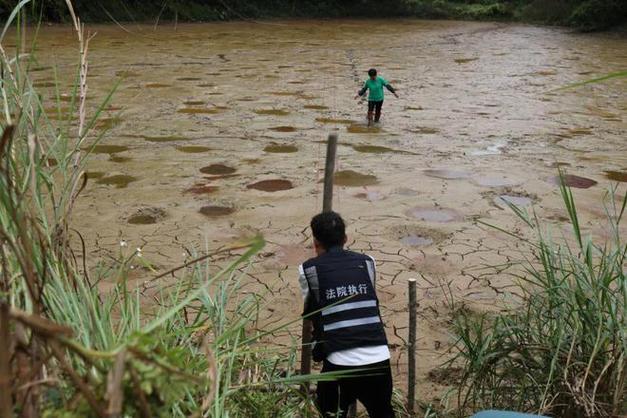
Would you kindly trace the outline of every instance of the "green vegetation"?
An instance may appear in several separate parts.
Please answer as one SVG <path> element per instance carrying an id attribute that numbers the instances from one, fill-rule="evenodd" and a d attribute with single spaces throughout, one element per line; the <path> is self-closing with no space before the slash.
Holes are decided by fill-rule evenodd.
<path id="1" fill-rule="evenodd" d="M 627 284 L 625 266 L 627 259 L 627 246 L 619 228 L 627 206 L 627 196 L 618 202 L 613 189 L 606 203 L 609 237 L 606 242 L 596 243 L 583 235 L 572 192 L 563 185 L 561 191 L 574 236 L 556 242 L 535 215 L 531 216 L 517 207 L 511 207 L 537 235 L 533 241 L 516 236 L 529 251 L 524 254 L 525 261 L 510 267 L 511 273 L 520 283 L 512 293 L 517 296 L 511 307 L 497 315 L 475 317 L 461 314 L 456 324 L 458 356 L 453 361 L 464 365 L 459 401 L 463 407 L 482 408 L 508 408 L 524 411 L 540 412 L 559 417 L 599 417 L 622 416 L 627 412 L 625 379 L 627 348 Z"/>
<path id="2" fill-rule="evenodd" d="M 92 129 L 108 99 L 94 108 L 85 102 L 87 41 L 74 18 L 80 47 L 74 91 L 62 118 L 52 123 L 28 76 L 36 57 L 18 50 L 14 56 L 0 54 L 2 111 L 0 150 L 0 416 L 86 417 L 90 416 L 247 417 L 255 410 L 260 417 L 290 417 L 297 411 L 304 417 L 314 415 L 312 402 L 301 394 L 299 384 L 314 378 L 295 374 L 297 343 L 282 351 L 262 349 L 258 343 L 268 335 L 254 330 L 263 299 L 256 295 L 242 295 L 239 289 L 245 263 L 264 246 L 262 237 L 191 261 L 178 269 L 181 277 L 165 282 L 139 249 L 132 250 L 122 241 L 116 262 L 92 277 L 85 249 L 78 253 L 73 249 L 81 247 L 82 237 L 71 228 L 72 209 L 86 183 L 85 164 L 87 154 L 80 150 L 94 147 L 103 134 Z M 142 286 L 129 283 L 129 273 L 135 267 L 156 277 Z M 212 256 L 231 258 L 221 271 L 214 271 L 208 266 Z M 98 287 L 102 282 L 112 284 L 106 292 Z M 62 105 L 57 99 L 59 114 Z"/>
<path id="3" fill-rule="evenodd" d="M 627 2 L 620 0 L 364 0 L 358 1 L 344 0 L 326 1 L 308 0 L 113 0 L 76 2 L 77 13 L 86 21 L 152 21 L 159 20 L 206 21 L 240 19 L 326 17 L 405 17 L 520 21 L 536 23 L 574 26 L 583 30 L 598 30 L 627 22 Z M 32 2 L 29 8 L 31 19 L 41 16 L 48 21 L 69 21 L 70 17 L 65 6 L 64 0 L 39 0 Z M 16 4 L 17 0 L 0 0 L 0 16 L 6 17 Z"/>

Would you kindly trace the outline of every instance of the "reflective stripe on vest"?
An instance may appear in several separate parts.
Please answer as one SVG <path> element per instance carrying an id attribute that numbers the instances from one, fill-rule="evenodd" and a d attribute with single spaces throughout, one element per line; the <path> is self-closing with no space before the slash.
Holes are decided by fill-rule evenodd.
<path id="1" fill-rule="evenodd" d="M 334 330 L 337 329 L 355 326 L 370 324 L 377 323 L 381 323 L 379 316 L 371 316 L 373 317 L 359 318 L 357 319 L 340 321 L 329 324 L 323 326 L 324 331 Z"/>
<path id="2" fill-rule="evenodd" d="M 309 285 L 310 289 L 316 302 L 319 302 L 320 298 L 319 293 L 319 281 L 317 271 L 315 266 L 314 266 L 303 269 Z"/>
<path id="3" fill-rule="evenodd" d="M 371 260 L 366 260 L 366 264 L 370 280 L 373 287 L 374 288 L 376 288 L 375 279 L 375 273 L 374 262 Z"/>
<path id="4" fill-rule="evenodd" d="M 377 305 L 376 300 L 366 300 L 368 301 L 363 301 L 346 303 L 329 307 L 322 310 L 322 316 L 330 315 L 331 314 L 348 310 L 363 308 L 368 307 L 376 307 Z"/>

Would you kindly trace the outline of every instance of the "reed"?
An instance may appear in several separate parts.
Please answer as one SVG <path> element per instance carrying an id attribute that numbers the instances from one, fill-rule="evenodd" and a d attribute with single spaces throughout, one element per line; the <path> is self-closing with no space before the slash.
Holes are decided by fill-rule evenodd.
<path id="1" fill-rule="evenodd" d="M 534 233 L 535 239 L 529 240 L 508 231 L 501 231 L 517 238 L 525 248 L 524 261 L 511 266 L 511 273 L 517 281 L 519 300 L 497 315 L 483 315 L 477 318 L 462 314 L 457 319 L 455 330 L 458 336 L 456 360 L 464 366 L 458 402 L 463 410 L 481 408 L 500 408 L 543 413 L 552 416 L 577 417 L 619 417 L 626 413 L 625 392 L 627 329 L 625 310 L 627 299 L 627 284 L 625 272 L 627 245 L 621 232 L 621 222 L 627 206 L 627 196 L 619 200 L 615 187 L 611 189 L 605 201 L 609 239 L 595 242 L 584 234 L 571 189 L 561 185 L 561 193 L 565 208 L 569 216 L 572 236 L 557 240 L 535 215 L 513 206 L 514 211 Z"/>
<path id="2" fill-rule="evenodd" d="M 130 416 L 202 416 L 209 417 L 248 416 L 246 411 L 261 407 L 265 417 L 288 416 L 296 410 L 303 416 L 311 416 L 314 410 L 310 400 L 302 397 L 297 385 L 314 377 L 296 375 L 296 346 L 287 350 L 263 350 L 255 324 L 263 302 L 258 296 L 240 294 L 241 269 L 265 244 L 260 236 L 241 246 L 229 249 L 229 262 L 219 273 L 200 263 L 213 255 L 208 254 L 167 273 L 181 272 L 174 285 L 160 288 L 162 277 L 151 282 L 158 290 L 154 296 L 128 283 L 130 265 L 151 266 L 141 255 L 122 244 L 116 266 L 103 279 L 116 284 L 111 291 L 103 292 L 91 281 L 83 237 L 71 227 L 73 207 L 88 180 L 84 169 L 90 151 L 105 134 L 93 128 L 115 89 L 103 102 L 92 107 L 88 102 L 89 35 L 73 10 L 71 2 L 66 3 L 76 31 L 79 48 L 75 79 L 66 115 L 53 120 L 46 115 L 41 95 L 34 88 L 28 73 L 35 63 L 36 41 L 24 48 L 23 10 L 30 1 L 24 0 L 15 8 L 0 37 L 2 136 L 0 143 L 0 369 L 0 416 L 90 416 L 107 417 Z M 2 45 L 11 25 L 16 25 L 16 51 L 11 56 Z M 61 113 L 60 87 L 56 88 L 56 105 Z M 77 254 L 73 248 L 82 248 L 82 254 Z"/>

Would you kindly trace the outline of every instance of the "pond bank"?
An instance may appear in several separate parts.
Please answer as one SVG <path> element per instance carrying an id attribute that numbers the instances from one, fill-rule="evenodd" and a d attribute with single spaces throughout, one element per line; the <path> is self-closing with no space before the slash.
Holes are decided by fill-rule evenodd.
<path id="1" fill-rule="evenodd" d="M 175 2 L 164 2 L 160 0 L 146 0 L 129 6 L 121 0 L 109 0 L 102 2 L 83 2 L 75 5 L 77 12 L 85 22 L 109 23 L 113 20 L 120 22 L 198 22 L 282 18 L 347 18 L 364 17 L 373 18 L 410 17 L 428 19 L 442 19 L 519 22 L 574 27 L 585 31 L 605 29 L 627 23 L 627 3 L 615 0 L 561 0 L 553 1 L 529 0 L 493 0 L 473 1 L 451 0 L 392 0 L 383 2 L 367 0 L 358 3 L 346 1 L 324 2 L 309 0 L 200 1 L 190 0 Z M 69 16 L 63 1 L 45 3 L 40 7 L 36 1 L 24 9 L 36 19 L 40 16 L 47 22 L 69 22 Z M 7 18 L 13 7 L 12 2 L 0 0 L 0 17 Z"/>

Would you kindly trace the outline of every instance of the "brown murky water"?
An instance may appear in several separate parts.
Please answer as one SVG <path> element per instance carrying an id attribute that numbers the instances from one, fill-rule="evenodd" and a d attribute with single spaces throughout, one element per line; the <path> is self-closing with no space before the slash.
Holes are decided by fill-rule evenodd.
<path id="1" fill-rule="evenodd" d="M 226 216 L 235 213 L 235 208 L 225 206 L 211 205 L 207 205 L 209 206 L 204 206 L 199 209 L 199 213 L 200 213 L 208 217 L 217 217 Z"/>
<path id="2" fill-rule="evenodd" d="M 238 169 L 231 167 L 224 164 L 212 164 L 206 167 L 202 167 L 199 171 L 204 174 L 215 175 L 227 175 L 234 174 Z"/>
<path id="3" fill-rule="evenodd" d="M 406 278 L 418 277 L 421 298 L 419 388 L 424 400 L 440 396 L 447 389 L 428 380 L 428 372 L 445 360 L 450 336 L 445 308 L 449 302 L 439 283 L 450 283 L 449 291 L 469 309 L 490 310 L 509 290 L 493 291 L 512 284 L 507 277 L 487 282 L 466 273 L 475 267 L 521 259 L 513 242 L 472 222 L 478 218 L 492 224 L 527 230 L 507 207 L 506 201 L 525 206 L 532 202 L 539 217 L 568 230 L 554 179 L 560 166 L 576 186 L 591 184 L 589 188 L 573 188 L 582 221 L 592 235 L 603 234 L 601 198 L 612 182 L 620 182 L 619 196 L 624 196 L 627 161 L 627 80 L 614 80 L 555 93 L 554 88 L 627 68 L 627 38 L 621 33 L 575 34 L 567 30 L 513 24 L 410 20 L 372 21 L 309 21 L 197 24 L 170 26 L 99 26 L 87 27 L 98 34 L 90 44 L 89 111 L 93 111 L 120 77 L 122 82 L 92 136 L 108 131 L 89 164 L 88 186 L 76 203 L 74 225 L 86 239 L 89 247 L 117 254 L 120 237 L 146 247 L 143 256 L 166 268 L 178 266 L 184 248 L 213 249 L 261 231 L 270 244 L 248 270 L 247 291 L 267 294 L 266 286 L 276 291 L 275 311 L 261 315 L 260 324 L 292 319 L 302 310 L 296 265 L 311 237 L 305 229 L 312 215 L 320 209 L 325 149 L 321 143 L 331 131 L 339 133 L 337 186 L 333 207 L 347 219 L 351 249 L 367 251 L 380 261 L 378 277 L 386 326 L 406 329 Z M 38 71 L 33 75 L 49 113 L 66 115 L 77 56 L 73 29 L 55 26 L 41 28 Z M 352 99 L 372 65 L 399 90 L 400 100 L 387 94 L 380 125 L 366 126 L 364 104 Z M 403 343 L 390 328 L 389 336 L 398 370 L 404 370 Z M 168 217 L 132 219 L 138 207 L 163 208 Z M 61 107 L 54 102 L 54 66 L 61 77 Z M 281 256 L 283 248 L 301 249 L 292 257 Z M 404 226 L 401 232 L 389 234 L 390 227 Z M 296 324 L 289 329 L 296 335 L 301 328 Z"/>
<path id="4" fill-rule="evenodd" d="M 294 188 L 292 182 L 288 180 L 278 179 L 272 179 L 270 180 L 264 180 L 250 184 L 246 186 L 248 189 L 252 189 L 267 192 L 275 192 L 287 190 Z"/>

